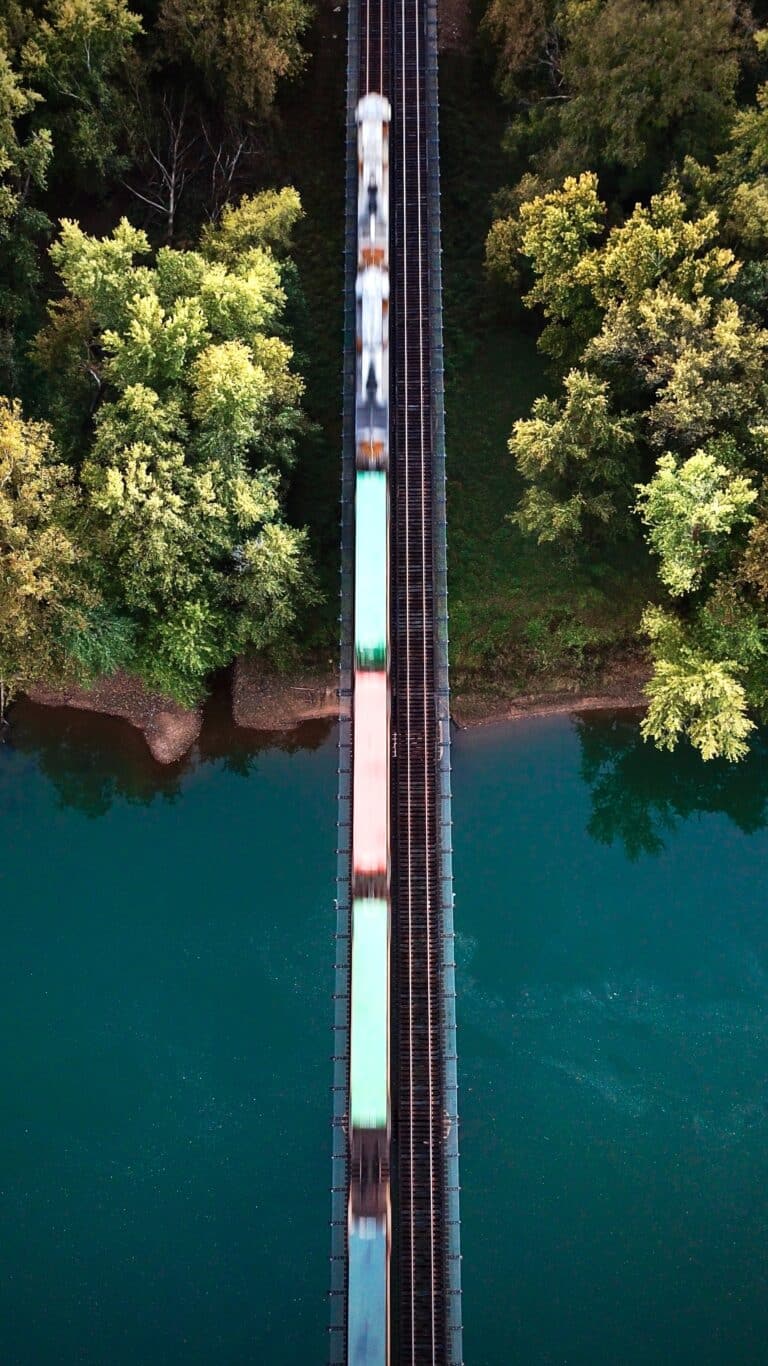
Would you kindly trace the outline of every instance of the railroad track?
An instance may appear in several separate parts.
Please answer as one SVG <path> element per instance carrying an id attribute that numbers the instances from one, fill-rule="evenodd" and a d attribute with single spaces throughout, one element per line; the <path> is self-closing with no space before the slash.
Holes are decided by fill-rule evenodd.
<path id="1" fill-rule="evenodd" d="M 455 1130 L 455 1027 L 451 997 L 453 984 L 450 849 L 450 784 L 444 756 L 448 746 L 442 438 L 442 374 L 435 378 L 435 357 L 441 341 L 439 276 L 436 141 L 436 55 L 432 0 L 350 0 L 348 116 L 364 94 L 383 93 L 393 105 L 390 138 L 390 482 L 391 486 L 390 603 L 392 763 L 391 776 L 391 937 L 392 1250 L 390 1326 L 391 1361 L 407 1366 L 459 1366 L 461 1355 L 459 1292 L 457 1144 Z M 350 898 L 344 879 L 351 874 L 348 838 L 353 747 L 351 724 L 343 719 L 340 740 L 340 830 L 334 1146 L 334 1189 L 331 1362 L 347 1362 L 344 1326 L 347 1319 L 343 1201 L 350 1174 L 343 1155 L 344 1091 L 348 1083 Z M 356 157 L 348 135 L 345 384 L 345 439 L 342 523 L 342 695 L 352 696 L 353 667 L 349 612 L 354 468 L 354 314 L 349 295 L 354 289 L 351 204 L 356 194 Z"/>
<path id="2" fill-rule="evenodd" d="M 393 609 L 393 721 L 397 739 L 393 778 L 393 945 L 395 1101 L 394 1148 L 395 1196 L 393 1231 L 398 1360 L 411 1366 L 446 1361 L 444 1188 L 441 945 L 437 824 L 437 717 L 435 703 L 432 399 L 430 355 L 430 309 L 427 228 L 429 219 L 425 69 L 425 12 L 423 0 L 392 0 L 392 195 L 393 515 L 392 519 Z"/>

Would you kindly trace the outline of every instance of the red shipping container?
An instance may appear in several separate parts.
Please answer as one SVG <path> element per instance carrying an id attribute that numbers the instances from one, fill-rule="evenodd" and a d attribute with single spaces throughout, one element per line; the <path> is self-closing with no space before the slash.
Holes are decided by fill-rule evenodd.
<path id="1" fill-rule="evenodd" d="M 388 690 L 386 671 L 356 671 L 354 695 L 353 804 L 353 872 L 359 874 L 386 874 L 388 863 L 388 779 L 389 757 Z"/>

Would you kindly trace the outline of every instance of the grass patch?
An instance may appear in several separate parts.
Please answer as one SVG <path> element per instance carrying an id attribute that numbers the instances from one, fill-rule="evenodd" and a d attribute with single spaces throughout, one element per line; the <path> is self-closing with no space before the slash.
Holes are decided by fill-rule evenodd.
<path id="1" fill-rule="evenodd" d="M 638 651 L 637 630 L 643 605 L 653 593 L 654 573 L 641 540 L 593 563 L 569 563 L 558 550 L 538 545 L 508 521 L 523 486 L 506 445 L 515 419 L 528 414 L 533 399 L 547 389 L 547 375 L 536 348 L 531 319 L 510 294 L 489 285 L 482 266 L 492 195 L 516 173 L 499 149 L 506 113 L 493 92 L 490 75 L 477 55 L 451 54 L 444 60 L 441 72 L 441 120 L 446 366 L 449 586 L 453 680 L 458 689 L 497 696 L 529 691 L 576 691 L 594 684 L 618 658 Z"/>
<path id="2" fill-rule="evenodd" d="M 301 80 L 285 87 L 280 102 L 279 156 L 281 177 L 300 191 L 305 216 L 296 229 L 294 254 L 303 296 L 295 323 L 297 365 L 306 378 L 306 410 L 313 428 L 300 444 L 289 499 L 289 516 L 295 524 L 308 526 L 324 599 L 305 629 L 302 647 L 307 657 L 337 667 L 339 579 L 339 507 L 341 468 L 345 148 L 346 10 L 320 9 L 306 43 L 312 55 Z"/>
<path id="3" fill-rule="evenodd" d="M 570 564 L 559 551 L 539 546 L 507 520 L 523 486 L 506 444 L 514 419 L 528 411 L 532 399 L 547 385 L 533 340 L 521 330 L 497 329 L 488 332 L 461 376 L 451 379 L 448 396 L 449 593 L 454 681 L 458 687 L 481 691 L 571 690 L 589 685 L 608 667 L 612 655 L 633 648 L 641 611 L 653 588 L 653 573 L 642 543 L 621 547 L 610 560 Z"/>

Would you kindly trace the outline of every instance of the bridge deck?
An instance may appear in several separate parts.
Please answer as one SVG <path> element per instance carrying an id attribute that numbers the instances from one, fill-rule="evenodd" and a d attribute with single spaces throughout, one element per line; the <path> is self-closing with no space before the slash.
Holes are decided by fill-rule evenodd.
<path id="1" fill-rule="evenodd" d="M 434 0 L 351 0 L 349 18 L 344 447 L 342 481 L 342 579 L 341 692 L 343 705 L 352 695 L 352 569 L 354 538 L 354 318 L 356 185 L 355 106 L 359 96 L 374 89 L 389 96 L 393 109 L 390 146 L 391 397 L 392 565 L 391 604 L 393 768 L 392 777 L 392 987 L 393 1359 L 401 1364 L 462 1363 L 460 1302 L 455 1033 L 445 550 L 445 493 L 437 133 L 437 56 Z M 346 1149 L 349 1007 L 351 725 L 343 715 L 340 729 L 338 910 L 335 1048 L 331 1362 L 346 1362 Z"/>

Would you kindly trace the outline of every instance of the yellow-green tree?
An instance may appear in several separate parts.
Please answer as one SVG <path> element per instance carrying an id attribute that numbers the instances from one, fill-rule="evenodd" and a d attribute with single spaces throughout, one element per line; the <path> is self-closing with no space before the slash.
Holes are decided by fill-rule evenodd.
<path id="1" fill-rule="evenodd" d="M 25 420 L 19 404 L 0 397 L 0 713 L 15 690 L 26 685 L 59 676 L 65 663 L 61 636 L 69 618 L 77 616 L 83 592 L 78 570 L 82 558 L 71 530 L 78 500 L 71 470 L 59 459 L 47 424 Z"/>
<path id="2" fill-rule="evenodd" d="M 56 409 L 66 415 L 67 398 L 82 406 L 84 390 L 70 382 L 79 365 L 99 392 L 81 471 L 90 583 L 113 623 L 123 623 L 126 660 L 151 685 L 188 702 L 199 697 L 206 675 L 248 646 L 284 650 L 299 611 L 315 598 L 305 533 L 287 524 L 282 511 L 282 471 L 291 463 L 301 423 L 302 381 L 293 369 L 291 345 L 283 334 L 281 265 L 267 243 L 277 234 L 287 244 L 287 219 L 300 211 L 295 195 L 254 197 L 229 210 L 218 229 L 207 231 L 199 251 L 177 251 L 165 246 L 153 255 L 146 235 L 123 220 L 108 238 L 92 238 L 74 223 L 65 223 L 51 253 L 67 293 L 38 344 L 38 356 L 66 376 Z M 65 431 L 76 430 L 83 413 L 64 421 Z"/>
<path id="3" fill-rule="evenodd" d="M 36 288 L 39 280 L 38 242 L 50 226 L 48 218 L 37 205 L 35 195 L 44 188 L 52 152 L 52 144 L 48 130 L 28 131 L 29 118 L 40 102 L 40 95 L 25 83 L 13 68 L 0 31 L 0 374 L 4 385 L 12 390 L 17 387 L 18 335 L 24 333 L 33 310 Z"/>
<path id="4" fill-rule="evenodd" d="M 489 240 L 489 260 L 506 279 L 513 278 L 522 259 L 530 282 L 525 302 L 544 317 L 540 344 L 562 369 L 577 362 L 564 376 L 562 396 L 537 398 L 530 416 L 517 422 L 509 444 L 526 487 L 512 518 L 529 534 L 579 550 L 594 544 L 596 531 L 631 528 L 631 513 L 638 514 L 658 567 L 660 596 L 667 592 L 682 612 L 655 609 L 645 617 L 653 667 L 645 734 L 669 748 L 685 735 L 705 756 L 741 757 L 753 727 L 747 711 L 768 716 L 768 544 L 765 490 L 768 486 L 768 314 L 759 291 L 745 287 L 741 278 L 752 266 L 737 254 L 731 201 L 723 192 L 723 163 L 709 176 L 689 162 L 685 184 L 672 184 L 611 227 L 593 173 L 566 179 L 563 185 L 522 204 L 516 215 L 495 225 Z M 631 486 L 639 473 L 638 498 Z"/>

